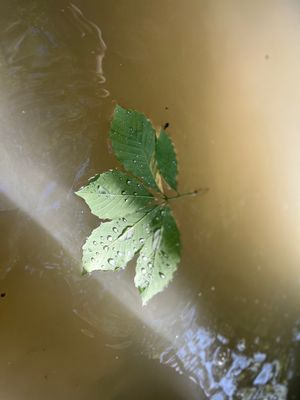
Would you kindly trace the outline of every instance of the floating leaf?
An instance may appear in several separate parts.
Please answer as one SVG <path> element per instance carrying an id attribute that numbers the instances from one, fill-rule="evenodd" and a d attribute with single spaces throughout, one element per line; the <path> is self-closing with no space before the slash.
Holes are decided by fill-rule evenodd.
<path id="1" fill-rule="evenodd" d="M 123 165 L 125 169 L 143 180 L 149 186 L 155 189 L 159 189 L 156 182 L 155 142 L 155 131 L 151 123 L 144 114 L 131 110 L 127 110 L 117 105 L 114 112 L 111 124 L 110 135 L 113 150 L 117 158 Z"/>
<path id="2" fill-rule="evenodd" d="M 137 263 L 135 280 L 135 284 L 141 294 L 143 304 L 145 304 L 155 295 L 163 290 L 172 279 L 175 271 L 180 260 L 180 240 L 178 228 L 169 208 L 166 206 L 160 209 L 160 217 L 156 224 L 156 229 L 153 234 L 147 240 L 140 253 Z"/>
<path id="3" fill-rule="evenodd" d="M 91 233 L 83 246 L 83 268 L 85 272 L 91 272 L 96 270 L 113 271 L 125 268 L 129 261 L 138 256 L 136 268 L 135 283 L 145 304 L 155 295 L 163 290 L 172 279 L 180 259 L 180 252 L 181 248 L 178 228 L 168 204 L 170 199 L 160 191 L 162 177 L 172 189 L 177 190 L 177 175 L 178 171 L 175 148 L 170 138 L 165 131 L 161 130 L 158 139 L 150 121 L 141 113 L 116 106 L 111 123 L 110 135 L 112 146 L 116 156 L 128 172 L 136 176 L 134 178 L 122 172 L 114 170 L 105 172 L 90 179 L 87 185 L 79 190 L 76 194 L 84 199 L 90 208 L 92 213 L 105 221 Z M 157 193 L 153 194 L 148 191 L 147 186 Z M 183 195 L 196 193 L 192 192 Z"/>
<path id="4" fill-rule="evenodd" d="M 137 211 L 142 208 L 146 207 L 153 199 L 153 195 L 134 178 L 131 177 L 122 172 L 114 170 L 115 171 L 108 171 L 90 179 L 88 185 L 80 189 L 76 194 L 84 199 L 90 208 L 92 213 L 102 219 L 112 219 L 127 215 Z"/>
<path id="5" fill-rule="evenodd" d="M 156 156 L 158 168 L 160 173 L 164 179 L 167 183 L 172 189 L 177 190 L 177 177 L 178 171 L 176 155 L 173 142 L 166 132 L 162 129 L 156 143 Z"/>

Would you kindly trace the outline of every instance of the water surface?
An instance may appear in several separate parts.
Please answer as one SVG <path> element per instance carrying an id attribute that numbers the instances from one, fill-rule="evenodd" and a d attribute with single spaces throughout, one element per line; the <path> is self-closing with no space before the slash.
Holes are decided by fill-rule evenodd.
<path id="1" fill-rule="evenodd" d="M 0 247 L 0 305 L 1 331 L 0 395 L 8 399 L 125 399 L 129 398 L 214 399 L 282 399 L 297 398 L 297 352 L 299 308 L 299 227 L 300 193 L 298 178 L 300 169 L 299 104 L 300 31 L 298 6 L 292 1 L 216 2 L 167 0 L 163 1 L 77 1 L 73 3 L 18 0 L 4 4 L 1 17 L 0 86 L 0 211 L 1 240 Z M 177 146 L 180 169 L 180 191 L 209 186 L 209 192 L 202 197 L 181 200 L 174 204 L 174 211 L 182 234 L 183 258 L 174 282 L 144 309 L 133 285 L 133 268 L 117 274 L 98 274 L 83 278 L 80 274 L 80 246 L 97 222 L 74 193 L 91 175 L 117 165 L 107 143 L 107 129 L 115 102 L 145 112 L 157 127 L 169 123 L 169 132 Z"/>

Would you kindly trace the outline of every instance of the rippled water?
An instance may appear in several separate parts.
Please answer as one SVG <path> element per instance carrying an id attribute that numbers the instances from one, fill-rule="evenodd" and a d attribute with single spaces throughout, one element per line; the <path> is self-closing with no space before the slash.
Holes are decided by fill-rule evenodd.
<path id="1" fill-rule="evenodd" d="M 167 399 L 298 399 L 300 321 L 299 308 L 300 269 L 299 232 L 300 188 L 298 178 L 300 169 L 299 104 L 300 35 L 299 8 L 295 2 L 254 1 L 248 4 L 232 0 L 224 2 L 166 0 L 162 1 L 79 1 L 73 2 L 4 0 L 0 20 L 0 142 L 0 313 L 1 329 L 0 396 L 9 399 Z M 178 149 L 181 191 L 209 186 L 209 192 L 203 197 L 179 200 L 174 206 L 183 241 L 183 260 L 173 283 L 144 309 L 133 285 L 133 266 L 126 271 L 81 277 L 80 272 L 81 244 L 97 222 L 74 193 L 93 174 L 116 165 L 107 142 L 109 120 L 115 102 L 145 112 L 157 126 L 167 124 Z"/>

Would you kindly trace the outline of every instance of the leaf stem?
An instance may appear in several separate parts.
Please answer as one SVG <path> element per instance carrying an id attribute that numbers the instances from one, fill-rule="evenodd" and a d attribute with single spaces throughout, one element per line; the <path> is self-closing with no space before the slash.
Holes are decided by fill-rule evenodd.
<path id="1" fill-rule="evenodd" d="M 200 188 L 202 189 L 197 189 L 191 192 L 181 193 L 183 194 L 178 193 L 177 195 L 169 197 L 165 196 L 165 200 L 167 201 L 177 199 L 182 197 L 191 196 L 196 196 L 202 194 L 204 194 L 210 189 L 206 188 Z"/>

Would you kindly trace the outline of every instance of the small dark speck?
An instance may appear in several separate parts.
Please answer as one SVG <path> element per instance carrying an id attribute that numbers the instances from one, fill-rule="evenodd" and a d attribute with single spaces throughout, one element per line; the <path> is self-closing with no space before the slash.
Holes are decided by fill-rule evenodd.
<path id="1" fill-rule="evenodd" d="M 48 378 L 47 374 L 46 376 L 45 374 L 44 379 L 47 380 Z"/>
<path id="2" fill-rule="evenodd" d="M 269 54 L 265 54 L 265 59 L 268 60 L 270 58 Z"/>
<path id="3" fill-rule="evenodd" d="M 0 295 L 3 299 L 6 295 L 6 293 L 2 292 Z"/>
<path id="4" fill-rule="evenodd" d="M 164 126 L 163 129 L 167 129 L 168 128 L 170 124 L 167 122 L 167 124 L 166 122 Z"/>
<path id="5" fill-rule="evenodd" d="M 169 109 L 167 105 L 165 108 L 165 110 L 168 110 Z"/>

